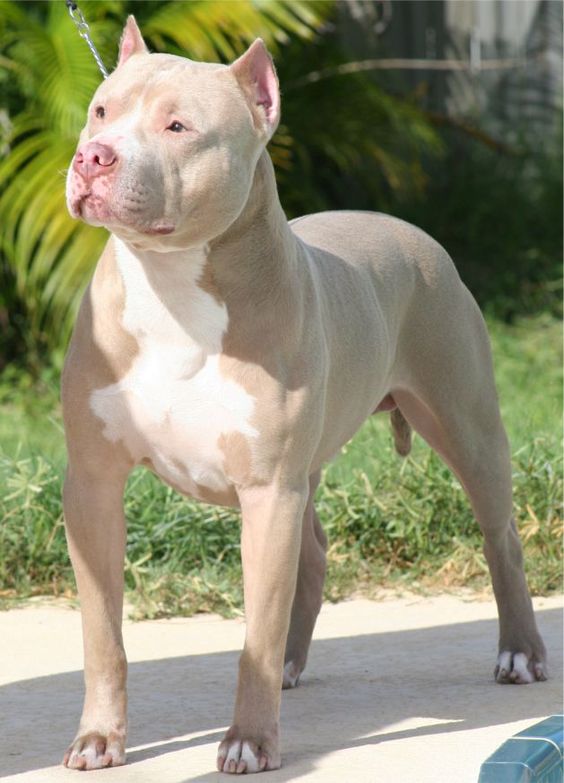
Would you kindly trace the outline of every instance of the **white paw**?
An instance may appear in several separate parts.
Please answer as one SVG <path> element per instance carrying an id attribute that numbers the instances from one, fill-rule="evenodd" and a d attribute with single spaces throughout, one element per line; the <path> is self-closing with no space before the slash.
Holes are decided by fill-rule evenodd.
<path id="1" fill-rule="evenodd" d="M 74 769 L 83 770 L 99 769 L 106 767 L 123 765 L 125 761 L 125 754 L 124 739 L 113 732 L 111 732 L 106 736 L 95 731 L 87 734 L 79 736 L 72 744 L 65 755 L 63 761 L 64 766 Z"/>
<path id="2" fill-rule="evenodd" d="M 217 768 L 222 772 L 235 774 L 254 773 L 280 768 L 281 763 L 277 736 L 269 740 L 266 736 L 258 740 L 244 739 L 236 736 L 239 732 L 232 728 L 219 746 L 217 760 Z"/>
<path id="3" fill-rule="evenodd" d="M 229 747 L 227 754 L 223 763 L 223 771 L 240 773 L 243 772 L 257 772 L 262 771 L 266 765 L 265 763 L 266 759 L 263 760 L 263 765 L 261 770 L 258 757 L 252 750 L 248 742 L 242 742 L 235 740 Z"/>
<path id="4" fill-rule="evenodd" d="M 297 686 L 299 682 L 301 671 L 296 665 L 293 661 L 288 661 L 284 667 L 282 689 L 288 689 L 293 688 Z"/>
<path id="5" fill-rule="evenodd" d="M 521 652 L 514 653 L 510 651 L 503 651 L 498 656 L 497 663 L 494 675 L 497 683 L 505 684 L 509 683 L 518 684 L 528 684 L 538 681 L 543 681 L 547 679 L 546 667 L 545 663 L 534 659 L 529 660 L 525 654 Z"/>

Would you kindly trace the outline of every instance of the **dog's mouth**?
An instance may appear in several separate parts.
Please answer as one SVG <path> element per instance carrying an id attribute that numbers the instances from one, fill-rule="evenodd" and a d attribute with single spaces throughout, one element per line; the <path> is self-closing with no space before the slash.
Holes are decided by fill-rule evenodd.
<path id="1" fill-rule="evenodd" d="M 93 223 L 97 224 L 111 216 L 111 212 L 106 203 L 101 197 L 90 190 L 85 190 L 75 195 L 74 195 L 70 202 L 70 209 L 71 215 L 75 218 L 79 218 L 89 223 Z"/>
<path id="2" fill-rule="evenodd" d="M 77 197 L 73 198 L 70 204 L 70 210 L 72 217 L 77 218 L 83 218 L 83 202 L 92 194 L 88 193 L 84 193 Z"/>
<path id="3" fill-rule="evenodd" d="M 103 199 L 89 190 L 74 198 L 71 203 L 71 213 L 73 217 L 94 225 L 99 225 L 110 228 L 114 225 L 131 229 L 138 233 L 150 236 L 162 236 L 171 234 L 175 231 L 175 226 L 165 221 L 156 221 L 148 225 L 140 224 L 117 217 Z"/>
<path id="4" fill-rule="evenodd" d="M 158 224 L 148 228 L 142 232 L 149 235 L 166 235 L 174 233 L 174 226 L 165 224 Z"/>

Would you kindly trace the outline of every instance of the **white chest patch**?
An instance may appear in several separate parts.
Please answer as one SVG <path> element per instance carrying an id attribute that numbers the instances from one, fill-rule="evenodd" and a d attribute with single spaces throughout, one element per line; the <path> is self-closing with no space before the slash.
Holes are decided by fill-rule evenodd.
<path id="1" fill-rule="evenodd" d="M 148 459 L 162 478 L 187 493 L 198 496 L 198 485 L 220 492 L 228 489 L 231 483 L 224 469 L 224 454 L 218 443 L 222 435 L 236 432 L 252 438 L 259 433 L 249 424 L 254 408 L 254 398 L 239 384 L 221 375 L 219 363 L 222 340 L 228 322 L 226 307 L 197 285 L 205 263 L 205 250 L 170 254 L 149 264 L 146 259 L 142 261 L 115 237 L 117 264 L 124 280 L 125 302 L 122 325 L 138 342 L 139 352 L 128 371 L 119 382 L 92 392 L 90 404 L 93 411 L 104 423 L 104 435 L 113 442 L 122 441 L 136 462 Z"/>

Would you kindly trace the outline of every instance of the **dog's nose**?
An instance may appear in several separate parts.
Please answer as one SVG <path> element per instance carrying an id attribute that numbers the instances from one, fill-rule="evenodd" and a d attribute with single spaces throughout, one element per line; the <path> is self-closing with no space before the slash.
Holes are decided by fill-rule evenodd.
<path id="1" fill-rule="evenodd" d="M 110 173 L 115 167 L 117 163 L 117 154 L 110 146 L 96 142 L 87 142 L 78 149 L 74 158 L 73 167 L 84 179 L 89 179 Z"/>

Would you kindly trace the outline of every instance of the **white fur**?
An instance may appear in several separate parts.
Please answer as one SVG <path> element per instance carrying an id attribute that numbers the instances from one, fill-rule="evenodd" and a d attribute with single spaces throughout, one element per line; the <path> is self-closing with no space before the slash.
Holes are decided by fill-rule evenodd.
<path id="1" fill-rule="evenodd" d="M 510 680 L 524 684 L 534 682 L 535 677 L 528 669 L 528 661 L 527 656 L 523 653 L 513 653 L 509 651 L 502 651 L 498 657 L 498 661 L 499 673 L 505 672 L 504 677 Z"/>
<path id="2" fill-rule="evenodd" d="M 283 681 L 285 686 L 293 688 L 298 684 L 299 678 L 299 673 L 296 673 L 295 665 L 293 661 L 289 661 L 284 665 L 283 676 Z"/>
<path id="3" fill-rule="evenodd" d="M 134 111 L 122 117 L 118 120 L 102 122 L 98 133 L 91 137 L 90 141 L 108 145 L 116 151 L 121 158 L 129 163 L 134 162 L 136 158 L 140 158 L 144 153 L 143 146 L 138 137 L 136 130 L 143 116 L 142 106 L 139 104 Z"/>
<path id="4" fill-rule="evenodd" d="M 234 761 L 237 766 L 242 761 L 246 763 L 246 767 L 245 771 L 248 773 L 255 773 L 259 771 L 259 760 L 251 748 L 247 741 L 233 740 L 229 747 L 224 764 L 224 770 L 227 770 L 230 762 Z"/>
<path id="5" fill-rule="evenodd" d="M 229 762 L 234 761 L 237 765 L 240 759 L 241 749 L 241 742 L 238 740 L 234 740 L 230 746 L 227 755 L 225 759 L 224 768 L 228 768 Z"/>
<path id="6" fill-rule="evenodd" d="M 528 661 L 527 656 L 523 653 L 516 653 L 513 658 L 513 668 L 514 676 L 516 676 L 521 683 L 529 683 L 534 682 L 534 677 L 528 669 Z"/>
<path id="7" fill-rule="evenodd" d="M 499 668 L 500 672 L 504 671 L 508 673 L 511 671 L 511 663 L 512 653 L 509 651 L 502 651 L 499 655 L 497 661 Z"/>
<path id="8" fill-rule="evenodd" d="M 221 435 L 236 432 L 252 437 L 258 433 L 250 423 L 254 408 L 254 399 L 238 384 L 222 375 L 219 365 L 219 356 L 228 321 L 226 307 L 197 285 L 205 263 L 205 249 L 172 253 L 158 261 L 134 254 L 119 240 L 114 238 L 117 262 L 125 285 L 125 304 L 122 325 L 138 342 L 139 352 L 129 370 L 119 382 L 93 392 L 90 401 L 92 411 L 105 422 L 104 435 L 113 442 L 123 441 L 135 462 L 149 458 L 161 477 L 183 491 L 197 496 L 197 483 L 217 492 L 226 490 L 230 483 L 224 471 L 224 454 L 217 444 Z"/>
<path id="9" fill-rule="evenodd" d="M 95 748 L 92 744 L 88 744 L 79 752 L 73 752 L 72 756 L 70 760 L 73 765 L 76 764 L 78 759 L 82 757 L 86 760 L 87 765 L 87 769 L 96 769 L 102 768 L 102 763 L 104 754 L 97 754 Z"/>
<path id="10" fill-rule="evenodd" d="M 247 763 L 246 772 L 251 773 L 255 773 L 259 771 L 259 760 L 251 748 L 248 742 L 244 741 L 242 745 L 241 760 Z"/>

